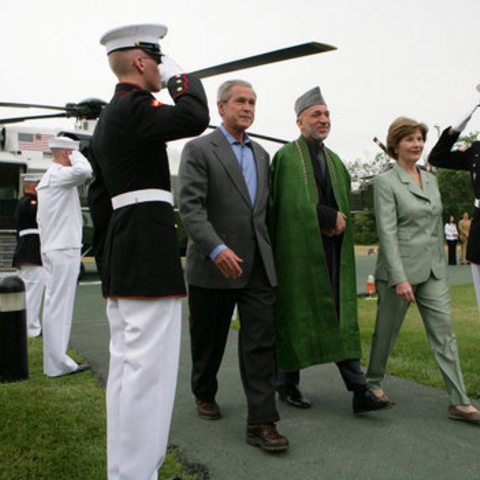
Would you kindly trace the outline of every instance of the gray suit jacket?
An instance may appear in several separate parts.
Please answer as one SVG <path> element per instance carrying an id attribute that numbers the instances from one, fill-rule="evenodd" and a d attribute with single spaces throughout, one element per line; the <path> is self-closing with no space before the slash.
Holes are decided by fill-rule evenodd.
<path id="1" fill-rule="evenodd" d="M 189 236 L 187 251 L 186 276 L 189 284 L 205 288 L 242 288 L 247 284 L 252 268 L 255 251 L 262 259 L 270 285 L 276 286 L 276 278 L 273 255 L 266 223 L 266 213 L 268 193 L 268 177 L 269 155 L 259 144 L 252 142 L 257 171 L 258 186 L 255 207 L 252 206 L 246 183 L 237 159 L 228 141 L 218 128 L 212 133 L 189 142 L 183 149 L 179 173 L 179 193 L 180 215 Z M 225 279 L 208 255 L 220 244 L 224 244 L 244 260 L 241 266 L 244 273 L 239 279 Z"/>
<path id="2" fill-rule="evenodd" d="M 378 176 L 374 183 L 374 194 L 376 221 L 380 244 L 376 270 L 376 279 L 387 281 L 391 287 L 407 280 L 413 285 L 424 282 L 433 274 L 437 279 L 446 278 L 447 272 L 442 223 L 442 203 L 435 176 L 425 171 L 420 171 L 422 189 L 420 189 L 408 173 L 396 163 L 392 169 Z"/>

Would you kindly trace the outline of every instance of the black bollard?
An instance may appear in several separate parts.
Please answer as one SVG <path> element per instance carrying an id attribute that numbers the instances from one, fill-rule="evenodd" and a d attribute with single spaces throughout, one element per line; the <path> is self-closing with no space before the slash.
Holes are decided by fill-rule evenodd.
<path id="1" fill-rule="evenodd" d="M 26 322 L 25 288 L 24 284 L 20 277 L 14 276 L 6 276 L 0 283 L 0 382 L 11 382 L 28 379 L 27 327 Z"/>

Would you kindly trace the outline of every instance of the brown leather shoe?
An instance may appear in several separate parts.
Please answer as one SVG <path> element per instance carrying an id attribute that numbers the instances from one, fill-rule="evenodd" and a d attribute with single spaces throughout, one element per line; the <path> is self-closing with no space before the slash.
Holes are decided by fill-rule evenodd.
<path id="1" fill-rule="evenodd" d="M 271 424 L 251 425 L 247 425 L 247 437 L 246 439 L 247 443 L 253 446 L 259 447 L 263 450 L 268 451 L 286 451 L 289 447 L 289 443 L 287 438 L 280 435 L 277 430 L 275 424 Z"/>
<path id="2" fill-rule="evenodd" d="M 449 404 L 448 411 L 448 417 L 453 420 L 457 420 L 462 421 L 473 423 L 480 424 L 480 411 L 468 412 L 464 412 L 459 409 L 455 406 Z"/>
<path id="3" fill-rule="evenodd" d="M 220 409 L 218 405 L 214 400 L 210 402 L 204 401 L 198 398 L 196 398 L 197 411 L 199 416 L 204 419 L 209 420 L 216 420 L 222 417 Z"/>

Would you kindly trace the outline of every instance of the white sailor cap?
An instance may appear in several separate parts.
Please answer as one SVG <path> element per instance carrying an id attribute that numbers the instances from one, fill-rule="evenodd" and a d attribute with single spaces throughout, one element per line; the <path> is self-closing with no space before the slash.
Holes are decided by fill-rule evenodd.
<path id="1" fill-rule="evenodd" d="M 42 173 L 27 173 L 20 176 L 22 177 L 24 182 L 28 182 L 35 183 L 40 182 L 43 175 Z"/>
<path id="2" fill-rule="evenodd" d="M 54 149 L 56 148 L 61 149 L 78 150 L 79 148 L 80 143 L 79 141 L 75 141 L 68 137 L 55 137 L 49 141 L 49 147 L 50 149 Z"/>
<path id="3" fill-rule="evenodd" d="M 100 43 L 105 46 L 108 54 L 114 51 L 123 49 L 140 48 L 151 55 L 160 57 L 162 55 L 158 41 L 166 35 L 167 31 L 167 27 L 160 24 L 137 24 L 118 27 L 107 32 L 100 38 Z"/>

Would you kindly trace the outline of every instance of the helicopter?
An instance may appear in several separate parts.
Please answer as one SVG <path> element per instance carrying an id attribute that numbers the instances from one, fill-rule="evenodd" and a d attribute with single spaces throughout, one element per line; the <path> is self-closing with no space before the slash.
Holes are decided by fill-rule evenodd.
<path id="1" fill-rule="evenodd" d="M 80 150 L 87 153 L 96 123 L 106 102 L 96 98 L 88 98 L 78 103 L 68 103 L 64 106 L 9 102 L 0 102 L 0 108 L 41 109 L 55 111 L 55 113 L 0 118 L 0 271 L 9 270 L 16 242 L 14 213 L 16 205 L 23 192 L 22 173 L 44 173 L 52 163 L 52 155 L 48 147 L 48 140 L 61 134 L 80 141 Z M 248 57 L 190 72 L 202 79 L 241 70 L 336 50 L 334 46 L 314 41 Z M 181 153 L 178 149 L 168 148 L 168 154 L 171 173 L 175 212 L 177 220 L 179 246 L 182 254 L 186 251 L 187 236 L 178 215 L 178 191 L 177 176 Z M 88 255 L 92 250 L 93 228 L 86 199 L 88 184 L 79 188 L 84 226 L 82 255 Z M 54 118 L 74 118 L 74 129 L 68 130 L 28 127 L 18 125 L 25 121 L 48 119 Z M 252 137 L 285 145 L 288 141 L 270 136 L 247 132 Z M 213 124 L 208 128 L 216 128 Z"/>

